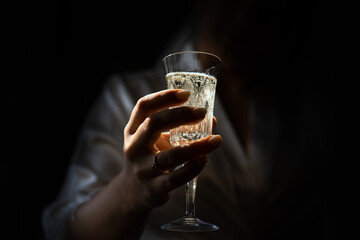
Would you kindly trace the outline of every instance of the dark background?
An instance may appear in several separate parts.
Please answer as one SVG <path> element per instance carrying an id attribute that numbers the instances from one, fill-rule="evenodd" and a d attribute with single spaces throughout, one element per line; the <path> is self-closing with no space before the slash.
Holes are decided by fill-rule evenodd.
<path id="1" fill-rule="evenodd" d="M 96 98 L 108 76 L 117 72 L 126 72 L 149 68 L 161 60 L 164 48 L 180 27 L 183 19 L 178 16 L 174 17 L 170 12 L 180 7 L 184 18 L 189 14 L 186 10 L 191 1 L 183 1 L 180 5 L 169 1 L 158 4 L 151 2 L 140 2 L 104 1 L 96 3 L 76 0 L 77 1 L 54 1 L 42 3 L 28 3 L 18 6 L 19 28 L 14 28 L 13 32 L 21 32 L 19 38 L 26 41 L 16 43 L 21 49 L 16 64 L 14 76 L 20 81 L 6 81 L 10 85 L 2 90 L 6 115 L 12 118 L 5 118 L 6 141 L 11 143 L 5 150 L 11 158 L 1 159 L 3 192 L 2 198 L 6 221 L 5 233 L 11 234 L 11 240 L 24 238 L 39 239 L 43 237 L 40 220 L 42 209 L 54 199 L 62 183 L 75 146 L 76 139 L 87 112 Z M 317 2 L 316 7 L 322 10 L 314 21 L 330 22 L 324 31 L 325 35 L 313 41 L 322 41 L 327 52 L 325 61 L 332 62 L 334 82 L 340 88 L 334 94 L 338 104 L 334 129 L 334 146 L 339 148 L 334 157 L 330 159 L 326 169 L 326 177 L 331 180 L 324 189 L 326 198 L 331 199 L 324 208 L 325 212 L 324 229 L 326 239 L 351 239 L 354 225 L 351 220 L 355 215 L 353 211 L 354 202 L 355 162 L 358 158 L 355 131 L 357 122 L 352 114 L 357 108 L 357 92 L 354 88 L 354 77 L 348 75 L 347 70 L 353 68 L 351 64 L 347 65 L 346 59 L 351 49 L 347 29 L 353 20 L 349 18 L 351 6 L 339 5 Z"/>
<path id="2" fill-rule="evenodd" d="M 77 137 L 86 114 L 100 92 L 104 83 L 111 74 L 151 68 L 156 63 L 161 61 L 164 47 L 181 26 L 183 19 L 179 17 L 171 18 L 171 24 L 165 24 L 169 19 L 169 11 L 179 6 L 162 0 L 163 4 L 146 1 L 98 1 L 74 1 L 53 1 L 39 4 L 33 3 L 25 3 L 24 19 L 26 64 L 26 80 L 24 84 L 24 96 L 22 106 L 23 113 L 22 118 L 24 138 L 22 150 L 22 162 L 18 164 L 14 162 L 4 166 L 9 192 L 14 197 L 12 202 L 17 213 L 10 215 L 13 227 L 9 231 L 18 236 L 29 236 L 33 239 L 40 239 L 43 235 L 40 223 L 41 211 L 45 206 L 53 201 L 61 186 L 70 160 L 75 147 Z M 183 11 L 182 15 L 185 20 L 189 12 Z M 180 5 L 186 9 L 187 0 Z"/>

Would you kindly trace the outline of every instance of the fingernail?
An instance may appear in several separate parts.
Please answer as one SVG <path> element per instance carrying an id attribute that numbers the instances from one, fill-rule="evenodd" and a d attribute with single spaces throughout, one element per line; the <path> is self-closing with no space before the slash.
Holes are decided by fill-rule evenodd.
<path id="1" fill-rule="evenodd" d="M 219 146 L 222 142 L 223 141 L 221 136 L 220 135 L 216 135 L 212 137 L 207 141 L 214 146 Z"/>
<path id="2" fill-rule="evenodd" d="M 193 112 L 195 116 L 199 118 L 201 117 L 205 117 L 205 116 L 207 112 L 208 111 L 204 108 L 196 108 L 192 110 L 194 111 Z"/>
<path id="3" fill-rule="evenodd" d="M 185 100 L 189 98 L 190 94 L 190 92 L 186 90 L 183 90 L 179 91 L 175 93 L 176 97 L 180 100 Z"/>

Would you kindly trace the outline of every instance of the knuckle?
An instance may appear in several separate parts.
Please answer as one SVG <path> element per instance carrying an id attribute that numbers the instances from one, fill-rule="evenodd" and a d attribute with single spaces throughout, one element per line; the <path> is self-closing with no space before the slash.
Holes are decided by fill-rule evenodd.
<path id="1" fill-rule="evenodd" d="M 124 128 L 123 133 L 124 138 L 125 140 L 129 138 L 132 134 L 130 131 L 131 131 L 130 128 L 130 123 L 128 122 Z"/>
<path id="2" fill-rule="evenodd" d="M 141 179 L 139 180 L 143 179 L 144 175 L 143 177 L 143 173 L 142 169 L 141 169 L 138 167 L 134 166 L 133 169 L 133 171 L 137 179 Z"/>
<path id="3" fill-rule="evenodd" d="M 144 123 L 143 124 L 149 128 L 150 128 L 154 125 L 154 121 L 152 117 L 147 117 L 144 121 Z"/>
<path id="4" fill-rule="evenodd" d="M 162 124 L 161 121 L 161 119 L 156 117 L 155 115 L 150 115 L 152 116 L 148 117 L 144 120 L 144 125 L 145 129 L 148 129 L 155 130 L 159 129 Z"/>
<path id="5" fill-rule="evenodd" d="M 150 185 L 147 189 L 147 194 L 148 198 L 156 198 L 157 194 L 158 196 L 158 191 L 155 187 L 151 185 L 151 187 Z"/>
<path id="6" fill-rule="evenodd" d="M 127 144 L 125 143 L 123 147 L 123 152 L 125 155 L 126 156 L 130 155 L 130 153 L 131 153 L 129 144 Z"/>
<path id="7" fill-rule="evenodd" d="M 130 124 L 127 124 L 124 128 L 123 133 L 124 137 L 126 137 L 129 131 L 128 128 L 129 130 L 129 126 L 128 125 Z"/>
<path id="8" fill-rule="evenodd" d="M 157 189 L 154 188 L 154 187 L 150 185 L 150 186 L 147 187 L 145 193 L 145 199 L 147 199 L 146 201 L 150 203 L 150 205 L 154 205 L 153 206 L 157 205 L 157 200 L 160 195 Z"/>
<path id="9" fill-rule="evenodd" d="M 155 123 L 154 124 L 154 120 L 150 117 L 147 117 L 143 122 L 142 124 L 145 132 L 146 131 L 149 129 L 152 129 L 153 128 Z"/>
<path id="10" fill-rule="evenodd" d="M 146 97 L 143 97 L 139 99 L 138 100 L 136 104 L 136 107 L 141 110 L 147 109 L 146 108 L 147 104 L 147 100 Z"/>
<path id="11" fill-rule="evenodd" d="M 127 160 L 128 159 L 129 161 L 133 161 L 136 156 L 137 151 L 136 150 L 136 146 L 133 145 L 135 144 L 125 143 L 124 144 L 123 149 L 123 153 Z"/>

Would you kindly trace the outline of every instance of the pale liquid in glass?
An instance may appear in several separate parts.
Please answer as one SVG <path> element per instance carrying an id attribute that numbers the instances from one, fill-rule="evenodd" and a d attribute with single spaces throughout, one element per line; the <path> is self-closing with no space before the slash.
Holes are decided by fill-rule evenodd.
<path id="1" fill-rule="evenodd" d="M 189 100 L 181 106 L 188 106 L 193 107 L 206 108 L 207 112 L 204 120 L 197 124 L 193 125 L 186 125 L 170 130 L 170 143 L 174 146 L 183 145 L 192 141 L 206 137 L 212 133 L 212 123 L 215 94 L 216 85 L 217 81 L 215 77 L 203 73 L 189 72 L 173 72 L 166 75 L 168 89 L 181 89 L 188 90 L 190 94 Z"/>

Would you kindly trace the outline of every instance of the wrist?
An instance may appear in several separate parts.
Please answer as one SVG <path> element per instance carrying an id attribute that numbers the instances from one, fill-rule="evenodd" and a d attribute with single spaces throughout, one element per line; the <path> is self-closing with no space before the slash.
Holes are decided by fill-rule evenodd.
<path id="1" fill-rule="evenodd" d="M 142 190 L 137 188 L 134 183 L 136 180 L 131 179 L 131 177 L 127 175 L 125 171 L 123 171 L 113 180 L 109 187 L 113 188 L 112 192 L 116 193 L 116 196 L 114 196 L 114 202 L 118 204 L 117 208 L 120 212 L 135 215 L 140 215 L 143 217 L 147 217 L 150 213 L 153 208 L 151 205 L 147 204 L 143 197 Z"/>

